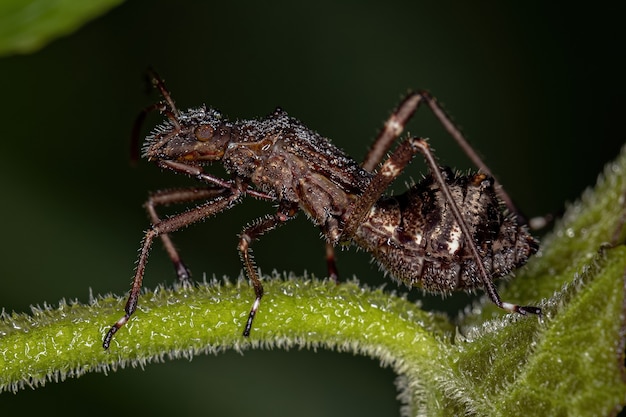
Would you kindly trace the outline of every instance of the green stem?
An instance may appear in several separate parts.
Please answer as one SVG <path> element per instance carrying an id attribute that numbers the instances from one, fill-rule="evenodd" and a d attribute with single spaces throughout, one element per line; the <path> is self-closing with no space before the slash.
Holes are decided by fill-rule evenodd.
<path id="1" fill-rule="evenodd" d="M 4 390 L 16 390 L 24 386 L 34 387 L 93 371 L 106 372 L 120 367 L 141 365 L 166 358 L 190 357 L 199 353 L 279 347 L 285 349 L 296 347 L 335 349 L 376 358 L 403 377 L 403 398 L 412 413 L 419 411 L 490 414 L 529 412 L 528 403 L 520 409 L 520 398 L 537 397 L 542 411 L 570 410 L 574 403 L 580 412 L 597 411 L 598 395 L 604 395 L 603 411 L 613 407 L 626 396 L 626 384 L 622 381 L 615 342 L 620 336 L 624 323 L 613 319 L 623 314 L 626 247 L 621 246 L 599 254 L 583 269 L 574 283 L 543 304 L 546 317 L 542 324 L 535 318 L 506 315 L 475 328 L 464 338 L 458 338 L 453 327 L 444 316 L 426 312 L 404 298 L 375 289 L 362 288 L 354 282 L 337 285 L 331 282 L 299 278 L 265 277 L 266 293 L 251 336 L 245 339 L 241 334 L 253 295 L 248 285 L 212 282 L 193 289 L 163 289 L 143 294 L 138 312 L 116 335 L 108 352 L 101 347 L 102 339 L 109 327 L 121 314 L 124 298 L 99 298 L 88 305 L 61 303 L 58 308 L 34 309 L 32 315 L 21 314 L 5 315 L 0 331 L 0 387 Z M 594 382 L 574 396 L 565 382 L 574 384 L 581 378 Z M 613 365 L 606 369 L 580 366 L 581 361 L 605 361 L 611 356 Z M 572 352 L 568 341 L 563 346 L 563 328 L 574 332 L 574 344 L 581 350 Z M 591 334 L 597 330 L 591 322 L 601 323 L 606 338 L 599 344 Z M 558 356 L 562 366 L 553 365 Z M 574 363 L 577 372 L 570 372 Z"/>
<path id="2" fill-rule="evenodd" d="M 375 356 L 399 369 L 404 368 L 405 356 L 429 362 L 439 356 L 444 340 L 452 335 L 452 328 L 446 327 L 444 318 L 421 310 L 405 299 L 376 290 L 362 289 L 355 282 L 338 285 L 326 281 L 295 279 L 282 280 L 275 277 L 265 281 L 266 293 L 251 336 L 245 339 L 241 334 L 253 297 L 248 285 L 224 283 L 203 284 L 193 289 L 160 289 L 142 294 L 138 312 L 116 335 L 109 350 L 105 352 L 101 345 L 104 334 L 123 312 L 123 298 L 102 297 L 88 305 L 61 303 L 58 308 L 34 309 L 32 316 L 24 314 L 5 315 L 0 331 L 4 334 L 0 346 L 0 388 L 13 390 L 23 385 L 37 386 L 49 381 L 94 371 L 108 370 L 123 366 L 141 364 L 162 358 L 193 355 L 199 352 L 216 352 L 227 349 L 241 350 L 273 346 L 287 348 L 298 346 L 330 348 Z"/>

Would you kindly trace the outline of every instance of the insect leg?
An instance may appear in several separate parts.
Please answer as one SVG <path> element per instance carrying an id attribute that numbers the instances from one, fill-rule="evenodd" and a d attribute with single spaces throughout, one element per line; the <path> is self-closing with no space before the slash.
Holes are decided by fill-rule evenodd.
<path id="1" fill-rule="evenodd" d="M 410 94 L 403 100 L 387 121 L 371 147 L 362 165 L 367 171 L 373 171 L 382 160 L 391 147 L 393 143 L 399 136 L 410 119 L 422 103 L 426 104 L 444 128 L 453 138 L 472 162 L 479 170 L 495 179 L 497 196 L 503 201 L 509 210 L 516 215 L 520 224 L 527 224 L 528 220 L 515 205 L 510 197 L 488 167 L 469 143 L 460 129 L 433 96 L 425 91 L 418 91 Z"/>
<path id="2" fill-rule="evenodd" d="M 238 248 L 243 263 L 245 268 L 247 277 L 251 280 L 255 293 L 255 300 L 249 314 L 243 333 L 243 337 L 248 337 L 251 331 L 253 320 L 258 310 L 263 294 L 263 287 L 257 272 L 251 252 L 250 246 L 253 241 L 257 240 L 260 236 L 294 218 L 297 212 L 298 206 L 293 203 L 284 207 L 279 208 L 279 211 L 275 214 L 258 219 L 242 231 Z"/>
<path id="3" fill-rule="evenodd" d="M 202 169 L 196 166 L 186 164 L 178 162 L 166 160 L 157 161 L 159 167 L 169 169 L 175 172 L 193 177 L 200 181 L 222 188 L 238 188 L 241 186 L 245 188 L 245 194 L 262 200 L 275 201 L 276 198 L 268 194 L 252 189 L 248 189 L 245 184 L 238 184 L 232 180 L 225 180 L 210 174 L 204 173 Z"/>
<path id="4" fill-rule="evenodd" d="M 193 188 L 161 191 L 151 194 L 144 206 L 150 217 L 152 225 L 158 224 L 162 221 L 156 210 L 156 206 L 166 206 L 171 204 L 184 203 L 200 200 L 212 200 L 229 192 L 229 189 L 219 187 L 215 188 Z M 170 237 L 167 233 L 161 233 L 159 236 L 168 255 L 173 263 L 179 281 L 185 286 L 190 285 L 190 273 L 188 269 L 181 259 Z"/>
<path id="5" fill-rule="evenodd" d="M 125 314 L 109 330 L 104 338 L 103 343 L 104 349 L 108 349 L 115 333 L 128 322 L 132 314 L 136 311 L 137 305 L 149 252 L 154 238 L 162 234 L 167 234 L 214 215 L 233 206 L 243 194 L 241 190 L 233 189 L 231 194 L 225 197 L 219 197 L 182 213 L 163 220 L 159 223 L 154 225 L 146 233 L 142 245 L 130 293 L 125 308 Z"/>
<path id="6" fill-rule="evenodd" d="M 414 156 L 416 152 L 410 140 L 406 140 L 401 143 L 381 166 L 376 174 L 362 193 L 360 197 L 354 204 L 345 216 L 345 222 L 342 235 L 348 239 L 354 235 L 358 227 L 363 221 L 369 211 L 380 198 L 390 185 L 401 173 Z"/>
<path id="7" fill-rule="evenodd" d="M 405 126 L 414 114 L 424 97 L 419 93 L 412 93 L 407 95 L 389 117 L 370 148 L 362 164 L 361 164 L 364 169 L 371 172 L 381 163 L 392 145 L 402 132 Z"/>
<path id="8" fill-rule="evenodd" d="M 330 279 L 336 283 L 338 283 L 338 270 L 336 264 L 336 259 L 334 247 L 331 243 L 327 242 L 325 245 L 326 249 L 326 253 L 325 251 L 327 267 L 328 275 L 329 279 Z"/>
<path id="9" fill-rule="evenodd" d="M 371 146 L 364 160 L 361 165 L 365 170 L 372 172 L 381 162 L 395 141 L 403 131 L 405 126 L 414 114 L 423 98 L 420 93 L 412 93 L 407 95 L 392 113 L 387 120 Z M 326 242 L 326 257 L 329 277 L 337 282 L 338 277 L 335 259 L 335 252 L 333 244 Z"/>
<path id="10" fill-rule="evenodd" d="M 509 312 L 515 312 L 524 315 L 529 313 L 541 316 L 541 309 L 533 306 L 521 306 L 502 301 L 491 278 L 485 269 L 482 260 L 475 243 L 472 239 L 467 225 L 444 179 L 432 153 L 426 141 L 422 139 L 410 138 L 409 141 L 415 150 L 423 155 L 434 177 L 439 184 L 441 190 L 466 240 L 482 280 L 484 290 L 495 305 Z"/>
<path id="11" fill-rule="evenodd" d="M 371 146 L 362 164 L 361 164 L 364 169 L 371 172 L 378 166 L 394 142 L 402 132 L 406 124 L 414 114 L 422 98 L 419 93 L 413 93 L 406 96 L 403 100 L 393 112 L 387 120 Z M 328 242 L 326 244 L 326 259 L 328 272 L 328 276 L 336 282 L 338 281 L 338 271 L 336 265 L 334 246 Z"/>

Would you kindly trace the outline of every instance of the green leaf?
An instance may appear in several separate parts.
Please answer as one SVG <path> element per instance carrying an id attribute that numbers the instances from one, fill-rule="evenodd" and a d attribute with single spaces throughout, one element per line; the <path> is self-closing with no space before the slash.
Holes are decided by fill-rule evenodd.
<path id="1" fill-rule="evenodd" d="M 0 389 L 16 390 L 28 385 L 34 387 L 91 372 L 106 372 L 128 366 L 136 366 L 175 357 L 234 350 L 301 347 L 334 349 L 374 357 L 397 371 L 405 415 L 461 415 L 590 416 L 616 414 L 626 403 L 624 352 L 626 328 L 626 252 L 625 239 L 626 149 L 615 163 L 609 164 L 594 190 L 585 192 L 580 202 L 572 205 L 553 233 L 545 239 L 541 252 L 500 291 L 506 300 L 537 304 L 545 311 L 543 319 L 504 314 L 483 299 L 454 324 L 444 315 L 424 311 L 398 294 L 363 287 L 354 282 L 338 284 L 307 278 L 264 277 L 266 293 L 250 339 L 240 336 L 253 298 L 251 288 L 241 282 L 209 282 L 192 289 L 159 288 L 140 297 L 139 312 L 117 333 L 108 352 L 101 348 L 102 339 L 111 324 L 121 316 L 125 297 L 99 297 L 86 305 L 62 302 L 57 308 L 35 308 L 31 314 L 3 314 L 0 326 Z"/>
<path id="2" fill-rule="evenodd" d="M 490 321 L 472 330 L 465 341 L 459 345 L 460 353 L 457 365 L 458 377 L 453 381 L 462 385 L 454 388 L 463 393 L 458 410 L 471 410 L 480 415 L 574 415 L 578 416 L 607 415 L 612 411 L 619 410 L 626 401 L 626 384 L 623 378 L 623 346 L 626 260 L 626 247 L 620 246 L 600 253 L 573 275 L 575 279 L 543 304 L 544 318 L 542 324 L 532 318 L 506 317 Z"/>
<path id="3" fill-rule="evenodd" d="M 31 53 L 41 48 L 56 38 L 69 34 L 92 19 L 101 15 L 116 5 L 120 4 L 123 0 L 93 0 L 85 1 L 63 0 L 3 0 L 0 4 L 0 56 L 15 53 Z"/>

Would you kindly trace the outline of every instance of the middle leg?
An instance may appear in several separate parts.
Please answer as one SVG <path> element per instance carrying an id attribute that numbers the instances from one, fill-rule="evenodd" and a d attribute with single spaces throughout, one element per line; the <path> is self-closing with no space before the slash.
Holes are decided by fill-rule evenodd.
<path id="1" fill-rule="evenodd" d="M 515 214 L 520 224 L 528 224 L 527 219 L 515 205 L 511 198 L 488 167 L 469 143 L 459 127 L 453 121 L 434 97 L 425 91 L 418 91 L 409 94 L 399 105 L 385 123 L 368 152 L 362 164 L 363 168 L 371 172 L 380 164 L 391 147 L 400 135 L 408 122 L 423 102 L 427 105 L 440 123 L 455 141 L 476 167 L 483 173 L 493 178 L 496 182 L 496 191 L 498 196 L 505 204 L 511 213 Z"/>
<path id="2" fill-rule="evenodd" d="M 259 219 L 242 231 L 238 248 L 247 276 L 252 283 L 255 294 L 255 300 L 249 314 L 243 333 L 243 337 L 248 337 L 251 331 L 254 318 L 258 310 L 264 291 L 252 256 L 250 247 L 251 243 L 267 232 L 272 230 L 290 220 L 296 216 L 298 208 L 297 204 L 290 203 L 288 204 L 281 204 L 277 213 Z"/>

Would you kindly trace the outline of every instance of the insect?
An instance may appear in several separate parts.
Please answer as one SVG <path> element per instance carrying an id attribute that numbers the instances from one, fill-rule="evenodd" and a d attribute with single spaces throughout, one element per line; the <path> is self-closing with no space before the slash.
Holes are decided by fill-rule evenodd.
<path id="1" fill-rule="evenodd" d="M 115 333 L 126 324 L 136 310 L 149 252 L 155 238 L 161 239 L 181 281 L 188 284 L 190 275 L 170 239 L 172 232 L 227 210 L 249 196 L 271 202 L 278 208 L 275 213 L 259 218 L 240 232 L 238 247 L 246 275 L 252 284 L 255 298 L 243 330 L 243 336 L 249 336 L 263 296 L 263 286 L 251 255 L 250 245 L 262 235 L 290 221 L 302 210 L 321 231 L 326 240 L 329 275 L 337 279 L 333 247 L 341 242 L 357 245 L 370 253 L 377 262 L 399 282 L 435 293 L 447 293 L 457 290 L 471 291 L 482 288 L 494 304 L 509 312 L 541 315 L 540 308 L 503 302 L 492 281 L 523 265 L 539 246 L 508 196 L 433 97 L 422 91 L 409 94 L 389 117 L 361 165 L 325 139 L 279 108 L 263 119 L 230 121 L 214 108 L 202 107 L 179 111 L 162 80 L 152 72 L 152 83 L 163 99 L 140 114 L 135 131 L 149 112 L 158 110 L 167 118 L 144 139 L 143 156 L 160 167 L 195 179 L 202 185 L 186 189 L 163 191 L 152 194 L 145 205 L 153 226 L 145 234 L 124 315 L 109 329 L 102 346 L 107 350 Z M 479 168 L 478 174 L 461 175 L 439 167 L 425 139 L 414 137 L 403 138 L 390 155 L 385 157 L 420 104 L 426 104 Z M 385 192 L 418 152 L 425 159 L 431 173 L 400 196 L 384 196 Z M 193 202 L 197 204 L 185 212 L 162 219 L 157 212 L 158 205 Z M 223 179 L 205 172 L 203 166 L 219 161 L 232 177 Z"/>

